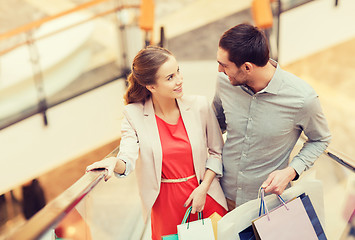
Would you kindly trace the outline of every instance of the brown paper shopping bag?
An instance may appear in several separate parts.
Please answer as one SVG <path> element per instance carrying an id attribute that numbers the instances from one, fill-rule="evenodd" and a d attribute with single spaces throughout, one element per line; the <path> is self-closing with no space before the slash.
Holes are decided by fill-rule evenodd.
<path id="1" fill-rule="evenodd" d="M 222 217 L 216 212 L 213 213 L 213 214 L 208 217 L 211 219 L 211 220 L 213 228 L 214 235 L 216 240 L 217 240 L 217 232 L 218 234 L 217 228 L 218 222 Z"/>

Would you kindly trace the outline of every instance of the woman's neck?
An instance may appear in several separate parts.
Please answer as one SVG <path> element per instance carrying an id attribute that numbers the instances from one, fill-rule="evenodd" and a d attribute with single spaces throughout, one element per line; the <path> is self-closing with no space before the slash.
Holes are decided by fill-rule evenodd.
<path id="1" fill-rule="evenodd" d="M 178 121 L 180 114 L 176 99 L 170 99 L 172 98 L 167 99 L 157 98 L 153 96 L 152 97 L 153 105 L 155 113 L 158 117 L 162 119 L 166 122 L 170 124 L 176 124 Z"/>

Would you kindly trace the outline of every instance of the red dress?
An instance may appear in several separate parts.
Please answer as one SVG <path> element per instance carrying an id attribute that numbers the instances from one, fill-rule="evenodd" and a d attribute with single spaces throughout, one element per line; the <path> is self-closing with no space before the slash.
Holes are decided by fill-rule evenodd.
<path id="1" fill-rule="evenodd" d="M 185 182 L 175 183 L 161 183 L 160 192 L 157 199 L 152 208 L 151 216 L 152 238 L 154 240 L 160 240 L 162 235 L 163 236 L 177 233 L 177 225 L 181 224 L 181 222 L 187 209 L 184 204 L 192 192 L 198 185 L 197 178 L 195 177 Z M 193 163 L 192 152 L 188 136 L 183 122 L 180 115 L 177 125 L 168 124 L 157 116 L 156 117 L 161 142 L 163 155 L 162 166 L 162 178 L 169 179 L 177 179 L 187 177 L 195 174 Z M 206 218 L 215 212 L 222 216 L 225 215 L 227 211 L 212 198 L 207 194 L 205 206 L 203 212 L 203 217 Z M 197 220 L 197 214 L 190 215 L 190 221 Z"/>

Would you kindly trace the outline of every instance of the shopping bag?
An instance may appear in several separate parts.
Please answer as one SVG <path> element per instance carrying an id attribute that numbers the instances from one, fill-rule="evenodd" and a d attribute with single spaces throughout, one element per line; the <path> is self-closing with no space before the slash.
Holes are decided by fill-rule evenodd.
<path id="1" fill-rule="evenodd" d="M 240 239 L 241 240 L 256 240 L 255 233 L 254 235 L 254 230 L 252 224 L 249 225 L 251 226 L 249 226 L 238 234 Z M 262 204 L 263 202 L 260 203 L 259 212 L 259 216 L 260 218 L 261 214 L 265 214 L 265 208 L 263 207 L 264 205 Z M 281 199 L 281 197 L 278 198 Z"/>
<path id="2" fill-rule="evenodd" d="M 161 239 L 164 240 L 178 240 L 179 239 L 177 234 L 169 234 L 171 235 L 162 236 Z"/>
<path id="3" fill-rule="evenodd" d="M 318 238 L 318 240 L 327 240 L 326 236 L 319 219 L 316 213 L 312 203 L 308 195 L 303 194 L 298 198 L 300 198 L 303 204 L 309 218 L 315 231 Z"/>
<path id="4" fill-rule="evenodd" d="M 266 210 L 266 214 L 263 215 L 255 220 L 252 221 L 252 225 L 254 230 L 255 238 L 258 240 L 260 239 L 265 240 L 284 240 L 282 239 L 295 240 L 303 239 L 312 240 L 317 240 L 318 238 L 310 220 L 303 204 L 300 197 L 295 198 L 287 202 L 284 202 L 279 206 L 270 211 L 265 203 L 264 198 L 264 191 L 265 190 L 261 189 L 261 206 Z"/>
<path id="5" fill-rule="evenodd" d="M 178 234 L 178 239 L 181 240 L 215 240 L 211 219 L 207 218 L 203 219 L 202 214 L 200 211 L 198 214 L 198 219 L 199 220 L 190 222 L 189 218 L 192 208 L 193 207 L 189 207 L 184 217 L 183 222 L 183 223 L 177 226 Z"/>
<path id="6" fill-rule="evenodd" d="M 250 225 L 250 226 L 243 230 L 244 231 L 239 232 L 239 236 L 240 240 L 256 240 L 254 232 L 252 225 Z"/>
<path id="7" fill-rule="evenodd" d="M 258 212 L 260 204 L 260 199 L 254 199 L 236 207 L 235 209 L 227 213 L 218 223 L 218 239 L 229 240 L 236 240 L 245 239 L 250 240 L 247 238 L 242 238 L 238 235 L 249 232 L 246 229 L 251 226 L 251 222 L 259 216 Z M 285 190 L 283 194 L 281 195 L 284 200 L 289 200 L 299 196 L 303 193 L 306 193 L 309 197 L 313 204 L 316 213 L 318 217 L 321 224 L 324 225 L 325 221 L 324 214 L 323 187 L 321 181 L 314 179 L 306 179 L 304 178 L 298 182 L 293 186 Z M 280 205 L 280 202 L 275 194 L 265 196 L 265 202 L 270 209 L 274 208 Z M 250 227 L 249 230 L 250 233 Z"/>
<path id="8" fill-rule="evenodd" d="M 214 235 L 215 239 L 217 240 L 217 226 L 218 222 L 222 217 L 216 212 L 213 213 L 213 214 L 208 217 L 211 219 Z"/>
<path id="9" fill-rule="evenodd" d="M 321 224 L 317 215 L 310 200 L 309 196 L 304 193 L 299 196 L 306 210 L 308 216 L 317 235 L 318 239 L 319 240 L 327 240 L 327 239 Z M 244 231 L 239 232 L 239 236 L 240 240 L 254 240 L 256 239 L 254 234 L 254 230 L 251 224 L 250 226 L 243 230 Z M 260 215 L 260 210 L 259 213 Z"/>

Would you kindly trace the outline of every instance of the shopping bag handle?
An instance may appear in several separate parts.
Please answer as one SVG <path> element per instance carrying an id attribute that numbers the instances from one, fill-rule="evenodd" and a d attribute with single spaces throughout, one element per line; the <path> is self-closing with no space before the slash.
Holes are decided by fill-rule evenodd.
<path id="1" fill-rule="evenodd" d="M 181 224 L 185 224 L 187 221 L 188 225 L 187 228 L 189 228 L 190 218 L 191 213 L 192 209 L 192 206 L 190 206 L 186 211 L 183 219 Z M 203 213 L 202 212 L 198 212 L 198 220 L 202 220 L 202 224 L 204 225 Z"/>
<path id="2" fill-rule="evenodd" d="M 258 198 L 260 197 L 261 200 L 259 210 L 259 216 L 261 216 L 261 212 L 263 209 L 263 214 L 265 214 L 265 210 L 268 219 L 270 222 L 269 212 L 265 202 L 265 192 L 264 188 L 261 187 L 259 190 L 258 194 Z M 289 209 L 286 204 L 282 197 L 279 195 L 277 195 L 278 198 L 280 202 L 283 204 L 288 211 Z"/>

